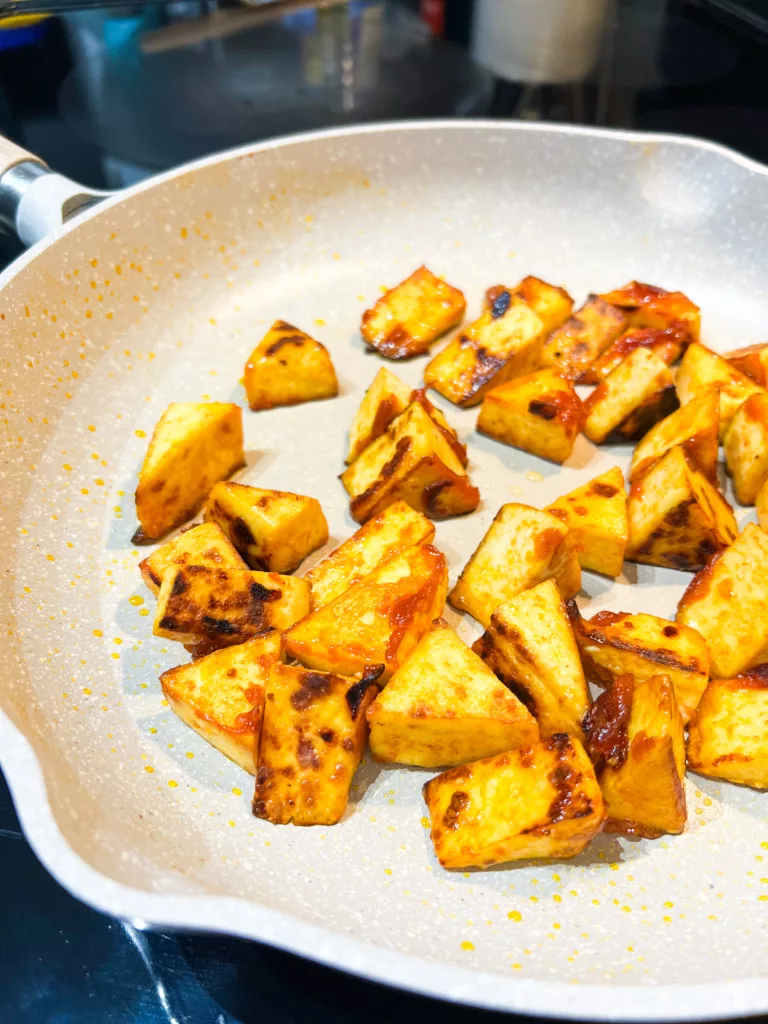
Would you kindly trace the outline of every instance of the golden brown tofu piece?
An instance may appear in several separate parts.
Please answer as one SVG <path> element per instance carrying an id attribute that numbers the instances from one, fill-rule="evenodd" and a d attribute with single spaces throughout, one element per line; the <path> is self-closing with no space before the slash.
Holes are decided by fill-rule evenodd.
<path id="1" fill-rule="evenodd" d="M 642 476 L 663 456 L 673 447 L 680 447 L 691 464 L 702 473 L 710 483 L 717 485 L 717 469 L 719 425 L 719 399 L 716 392 L 708 392 L 684 405 L 651 428 L 635 448 L 630 473 L 630 481 L 634 481 Z"/>
<path id="2" fill-rule="evenodd" d="M 706 640 L 711 658 L 711 675 L 715 678 L 731 678 L 768 659 L 768 535 L 750 522 L 726 550 L 712 558 L 704 569 L 693 578 L 678 604 L 677 621 L 695 629 Z"/>
<path id="3" fill-rule="evenodd" d="M 630 674 L 639 683 L 660 672 L 669 676 L 673 683 L 683 723 L 688 721 L 707 683 L 710 665 L 708 647 L 703 637 L 693 628 L 645 613 L 600 612 L 588 620 L 582 619 L 575 602 L 567 605 L 587 680 L 600 686 L 610 686 L 619 676 Z"/>
<path id="4" fill-rule="evenodd" d="M 728 427 L 739 406 L 753 393 L 767 393 L 754 380 L 742 373 L 726 359 L 700 344 L 692 344 L 687 350 L 678 369 L 675 383 L 680 404 L 683 406 L 707 393 L 719 394 L 719 439 L 723 442 Z"/>
<path id="5" fill-rule="evenodd" d="M 388 358 L 403 359 L 425 353 L 437 338 L 461 322 L 466 308 L 466 302 L 463 293 L 432 273 L 423 265 L 401 283 L 381 296 L 372 308 L 362 313 L 361 332 L 366 344 Z"/>
<path id="6" fill-rule="evenodd" d="M 528 275 L 512 288 L 502 285 L 491 286 L 485 293 L 485 308 L 494 312 L 496 317 L 502 315 L 512 301 L 516 300 L 524 302 L 540 317 L 547 333 L 560 326 L 571 314 L 573 307 L 573 299 L 565 289 L 550 284 L 532 275 Z"/>
<path id="7" fill-rule="evenodd" d="M 273 573 L 190 565 L 170 567 L 164 575 L 158 598 L 153 630 L 154 635 L 191 645 L 204 644 L 206 651 L 214 646 L 223 647 L 241 643 L 270 627 L 283 630 L 307 615 L 309 610 L 310 586 L 305 580 Z"/>
<path id="8" fill-rule="evenodd" d="M 312 585 L 311 606 L 313 612 L 323 607 L 353 585 L 359 582 L 386 560 L 413 545 L 432 542 L 436 529 L 431 521 L 402 501 L 396 501 L 370 520 L 346 541 L 303 576 Z"/>
<path id="9" fill-rule="evenodd" d="M 276 824 L 313 825 L 331 825 L 338 822 L 346 809 L 351 782 L 364 752 L 367 734 L 366 710 L 378 690 L 369 675 L 357 680 L 278 663 L 271 667 L 266 684 L 265 705 L 252 814 Z"/>
<path id="10" fill-rule="evenodd" d="M 582 404 L 572 385 L 553 369 L 543 369 L 524 377 L 520 377 L 492 389 L 486 394 L 477 422 L 477 431 L 504 443 L 558 463 L 564 462 L 571 454 L 575 440 L 583 425 L 584 415 Z"/>
<path id="11" fill-rule="evenodd" d="M 284 574 L 292 573 L 309 554 L 328 541 L 328 525 L 318 499 L 283 491 L 266 489 L 230 482 L 221 482 L 214 487 L 207 500 L 204 513 L 205 520 L 217 523 L 251 568 Z"/>
<path id="12" fill-rule="evenodd" d="M 452 445 L 431 415 L 432 407 L 418 391 L 406 410 L 392 422 L 386 432 L 370 445 L 340 477 L 351 499 L 350 512 L 355 521 L 363 523 L 398 499 L 406 501 L 412 508 L 435 520 L 473 511 L 479 503 L 479 492 L 472 484 Z"/>
<path id="13" fill-rule="evenodd" d="M 229 403 L 185 403 L 171 403 L 157 423 L 142 466 L 135 495 L 136 511 L 140 526 L 133 538 L 134 543 L 142 543 L 156 539 L 193 516 L 215 483 L 229 476 L 244 464 L 242 412 L 239 406 Z"/>
<path id="14" fill-rule="evenodd" d="M 538 367 L 545 329 L 542 321 L 530 307 L 520 300 L 514 300 L 496 319 L 492 310 L 487 311 L 457 336 L 431 360 L 424 372 L 424 383 L 459 406 L 471 406 L 480 403 L 488 390 L 508 380 L 534 371 Z"/>
<path id="15" fill-rule="evenodd" d="M 685 759 L 684 727 L 678 708 L 673 685 L 668 675 L 658 674 L 637 683 L 631 675 L 620 676 L 607 691 L 598 697 L 585 718 L 586 746 L 595 766 L 607 812 L 606 831 L 631 836 L 653 839 L 665 834 L 678 834 L 683 831 L 687 817 L 684 787 Z"/>
<path id="16" fill-rule="evenodd" d="M 576 380 L 626 328 L 627 321 L 622 311 L 606 302 L 597 295 L 590 294 L 586 302 L 564 323 L 553 331 L 544 342 L 541 361 L 543 366 L 553 367 L 570 379 Z"/>
<path id="17" fill-rule="evenodd" d="M 255 411 L 334 397 L 338 394 L 338 382 L 330 356 L 324 345 L 285 321 L 277 320 L 251 354 L 245 366 L 243 380 L 250 408 Z"/>
<path id="18" fill-rule="evenodd" d="M 648 429 L 667 405 L 669 392 L 673 385 L 671 372 L 663 361 L 649 349 L 637 348 L 610 374 L 597 386 L 584 403 L 585 415 L 584 433 L 595 445 L 615 440 L 628 440 Z"/>
<path id="19" fill-rule="evenodd" d="M 748 672 L 730 679 L 719 679 L 710 681 L 690 722 L 688 746 L 688 766 L 690 770 L 704 776 L 718 778 L 758 789 L 768 789 L 768 665 L 761 664 Z"/>
<path id="20" fill-rule="evenodd" d="M 621 335 L 587 368 L 580 373 L 576 379 L 579 384 L 597 384 L 606 377 L 636 348 L 642 347 L 650 349 L 667 365 L 671 365 L 679 359 L 684 349 L 684 345 L 667 331 L 653 328 L 632 328 Z"/>
<path id="21" fill-rule="evenodd" d="M 151 555 L 141 561 L 139 567 L 145 583 L 155 595 L 159 592 L 164 572 L 173 566 L 193 565 L 239 569 L 244 569 L 248 567 L 216 523 L 203 523 L 186 530 L 154 551 Z"/>
<path id="22" fill-rule="evenodd" d="M 581 573 L 576 542 L 567 526 L 560 519 L 525 504 L 509 503 L 502 506 L 480 544 L 467 563 L 449 597 L 450 603 L 459 610 L 468 612 L 483 625 L 487 627 L 494 611 L 519 593 L 549 578 L 554 578 L 564 598 L 573 597 L 580 589 Z"/>
<path id="23" fill-rule="evenodd" d="M 619 467 L 615 467 L 595 479 L 555 500 L 544 510 L 561 519 L 569 527 L 578 547 L 578 557 L 581 567 L 614 577 L 621 575 L 628 534 L 627 504 L 623 473 Z"/>
<path id="24" fill-rule="evenodd" d="M 442 614 L 447 587 L 447 571 L 445 557 L 431 545 L 423 544 L 411 547 L 393 556 L 318 611 L 313 612 L 286 633 L 283 638 L 285 652 L 309 668 L 352 675 L 361 674 L 370 665 L 384 665 L 381 682 L 385 682 L 410 653 L 434 620 Z"/>
<path id="25" fill-rule="evenodd" d="M 768 344 L 764 343 L 749 346 L 735 350 L 725 354 L 724 358 L 742 373 L 750 377 L 763 387 L 768 386 Z"/>
<path id="26" fill-rule="evenodd" d="M 755 505 L 758 492 L 768 477 L 768 394 L 753 394 L 739 407 L 732 420 L 725 437 L 724 448 L 726 468 L 733 481 L 734 492 L 737 500 L 741 505 Z"/>
<path id="27" fill-rule="evenodd" d="M 578 649 L 562 597 L 554 581 L 550 579 L 521 593 L 496 609 L 487 630 L 473 645 L 473 649 L 504 684 L 516 694 L 537 720 L 542 737 L 565 731 L 583 740 L 581 720 L 591 704 Z"/>
<path id="28" fill-rule="evenodd" d="M 540 732 L 530 713 L 443 619 L 437 619 L 423 636 L 416 647 L 368 709 L 371 750 L 375 761 L 408 764 L 428 768 L 456 765 L 537 742 Z"/>
<path id="29" fill-rule="evenodd" d="M 682 570 L 699 571 L 713 553 L 727 547 L 739 533 L 733 511 L 720 491 L 689 463 L 682 449 L 674 446 L 641 477 L 631 484 L 627 505 L 629 535 L 625 556 L 626 560 Z"/>
<path id="30" fill-rule="evenodd" d="M 765 482 L 759 490 L 756 499 L 756 511 L 759 525 L 764 531 L 768 532 L 768 481 Z"/>
<path id="31" fill-rule="evenodd" d="M 446 868 L 488 867 L 495 864 L 525 859 L 570 858 L 579 853 L 602 828 L 605 817 L 604 803 L 590 760 L 577 739 L 561 732 L 533 746 L 506 752 L 443 772 L 423 787 L 424 798 L 429 811 L 432 840 L 439 863 Z"/>
<path id="32" fill-rule="evenodd" d="M 412 388 L 385 367 L 381 367 L 367 390 L 351 424 L 349 436 L 350 440 L 346 464 L 350 464 L 375 440 L 384 433 L 391 422 L 405 410 L 410 403 Z"/>
<path id="33" fill-rule="evenodd" d="M 666 331 L 670 337 L 685 346 L 699 340 L 700 328 L 700 309 L 684 293 L 677 291 L 670 292 L 653 285 L 632 281 L 623 287 L 601 295 L 602 299 L 622 309 L 632 328 L 652 328 Z"/>
<path id="34" fill-rule="evenodd" d="M 270 666 L 281 659 L 280 631 L 271 629 L 242 644 L 211 653 L 189 664 L 170 669 L 161 675 L 160 680 L 164 694 L 174 712 L 201 736 L 246 771 L 255 774 L 264 705 L 264 690 Z"/>

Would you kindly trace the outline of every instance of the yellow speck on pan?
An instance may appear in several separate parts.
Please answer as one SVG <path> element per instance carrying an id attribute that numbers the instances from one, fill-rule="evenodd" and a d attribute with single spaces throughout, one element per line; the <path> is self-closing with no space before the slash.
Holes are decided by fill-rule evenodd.
<path id="1" fill-rule="evenodd" d="M 145 431 L 140 429 L 135 429 L 134 433 L 137 438 L 144 438 L 146 437 L 146 433 Z"/>
<path id="2" fill-rule="evenodd" d="M 238 797 L 242 795 L 242 791 L 238 788 L 237 787 L 233 787 L 232 792 L 233 795 L 238 796 Z"/>
<path id="3" fill-rule="evenodd" d="M 553 901 L 557 903 L 561 903 L 562 901 L 562 897 L 558 894 L 554 894 L 553 897 Z"/>
<path id="4" fill-rule="evenodd" d="M 666 915 L 662 917 L 662 921 L 665 923 L 671 923 L 672 919 L 670 916 Z"/>
<path id="5" fill-rule="evenodd" d="M 149 765 L 145 765 L 144 768 L 145 772 L 150 773 L 154 773 L 155 770 L 153 766 Z"/>
<path id="6" fill-rule="evenodd" d="M 229 819 L 228 824 L 231 827 L 235 827 L 235 822 Z"/>
<path id="7" fill-rule="evenodd" d="M 134 606 L 139 606 L 144 604 L 144 598 L 139 595 L 134 595 L 129 598 L 129 603 Z"/>
<path id="8" fill-rule="evenodd" d="M 171 779 L 172 780 L 168 780 L 168 786 L 171 788 L 177 788 L 179 783 L 175 780 Z"/>
<path id="9" fill-rule="evenodd" d="M 92 690 L 90 688 L 84 687 L 82 692 L 86 695 L 90 695 L 92 694 Z"/>
<path id="10" fill-rule="evenodd" d="M 193 759 L 195 755 L 194 754 L 193 752 L 189 751 L 186 752 L 186 757 L 189 759 Z"/>
<path id="11" fill-rule="evenodd" d="M 461 949 L 467 951 L 471 951 L 475 948 L 473 943 L 466 940 L 461 943 Z"/>
<path id="12" fill-rule="evenodd" d="M 393 873 L 391 869 L 387 868 L 385 868 L 384 871 L 385 874 L 389 876 L 391 876 Z"/>
<path id="13" fill-rule="evenodd" d="M 420 820 L 421 825 L 424 829 L 428 829 L 430 828 L 430 824 L 429 820 L 426 816 L 422 816 Z"/>
<path id="14" fill-rule="evenodd" d="M 518 970 L 522 969 L 522 964 L 516 962 L 511 965 L 513 969 L 517 969 Z"/>
<path id="15" fill-rule="evenodd" d="M 325 326 L 325 320 L 321 318 L 317 318 L 316 317 L 315 322 L 316 325 L 321 327 Z"/>
<path id="16" fill-rule="evenodd" d="M 522 915 L 519 911 L 515 910 L 510 910 L 507 914 L 508 919 L 518 922 L 522 921 Z"/>
<path id="17" fill-rule="evenodd" d="M 674 903 L 670 901 L 665 901 L 663 904 L 664 907 L 670 909 L 674 907 Z"/>
<path id="18" fill-rule="evenodd" d="M 544 479 L 543 475 L 538 472 L 533 470 L 529 470 L 526 474 L 526 478 L 531 482 L 540 482 Z"/>
<path id="19" fill-rule="evenodd" d="M 47 560 L 52 561 L 52 562 L 55 561 L 55 557 L 51 554 L 47 554 Z"/>

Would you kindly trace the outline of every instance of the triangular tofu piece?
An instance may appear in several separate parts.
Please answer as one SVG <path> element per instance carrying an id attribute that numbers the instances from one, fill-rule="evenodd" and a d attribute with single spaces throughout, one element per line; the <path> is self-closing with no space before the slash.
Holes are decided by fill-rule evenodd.
<path id="1" fill-rule="evenodd" d="M 248 772 L 255 774 L 264 703 L 264 691 L 270 666 L 281 659 L 280 631 L 271 629 L 244 643 L 214 652 L 191 663 L 167 670 L 160 677 L 163 692 L 173 711 L 202 737 Z"/>
<path id="2" fill-rule="evenodd" d="M 416 545 L 395 555 L 323 608 L 310 614 L 286 632 L 283 637 L 285 653 L 309 668 L 357 676 L 372 666 L 383 666 L 381 681 L 386 681 L 413 649 L 434 619 L 442 615 L 447 587 L 447 571 L 445 557 L 431 545 Z"/>
<path id="3" fill-rule="evenodd" d="M 154 594 L 158 595 L 164 574 L 169 568 L 177 566 L 199 565 L 217 568 L 247 569 L 245 563 L 216 523 L 203 523 L 186 530 L 154 551 L 139 563 L 139 569 L 146 584 Z"/>
<path id="4" fill-rule="evenodd" d="M 750 396 L 736 412 L 728 429 L 724 444 L 724 452 L 727 471 L 732 478 L 735 498 L 742 505 L 755 505 L 758 492 L 768 477 L 768 394 L 756 394 Z"/>
<path id="5" fill-rule="evenodd" d="M 385 367 L 381 367 L 367 390 L 350 426 L 350 441 L 346 464 L 350 464 L 378 437 L 385 432 L 391 421 L 407 408 L 409 404 L 412 388 Z"/>
<path id="6" fill-rule="evenodd" d="M 425 353 L 434 341 L 452 327 L 461 322 L 466 306 L 463 293 L 432 273 L 426 266 L 421 266 L 406 279 L 380 297 L 373 307 L 362 313 L 361 332 L 367 345 L 390 359 L 404 359 Z"/>
<path id="7" fill-rule="evenodd" d="M 421 639 L 413 652 L 396 672 L 368 710 L 371 750 L 376 761 L 408 764 L 428 768 L 456 765 L 537 742 L 539 733 L 534 719 L 519 700 L 507 689 L 443 619 L 438 619 Z"/>
<path id="8" fill-rule="evenodd" d="M 449 597 L 450 603 L 460 611 L 467 611 L 487 628 L 494 610 L 517 594 L 549 578 L 554 578 L 564 598 L 571 598 L 580 590 L 581 572 L 578 560 L 576 542 L 567 526 L 559 519 L 547 512 L 519 503 L 507 503 L 501 507 L 483 539 L 463 569 Z"/>
<path id="9" fill-rule="evenodd" d="M 723 442 L 728 427 L 737 410 L 751 394 L 766 393 L 764 388 L 726 359 L 702 345 L 697 343 L 689 345 L 678 368 L 675 385 L 680 404 L 684 406 L 708 392 L 719 395 L 719 439 Z"/>
<path id="10" fill-rule="evenodd" d="M 353 585 L 359 582 L 387 559 L 413 545 L 432 542 L 435 532 L 434 523 L 402 501 L 395 501 L 371 520 L 303 576 L 311 584 L 311 610 L 315 611 L 323 607 Z"/>
<path id="11" fill-rule="evenodd" d="M 763 387 L 768 386 L 768 343 L 762 343 L 738 349 L 724 354 L 724 358 L 742 373 L 750 377 Z"/>
<path id="12" fill-rule="evenodd" d="M 251 568 L 284 574 L 292 573 L 309 554 L 328 541 L 328 526 L 319 501 L 315 498 L 283 491 L 259 488 L 232 482 L 222 482 L 214 487 L 207 500 L 204 517 L 217 523 Z"/>
<path id="13" fill-rule="evenodd" d="M 584 403 L 585 414 L 584 433 L 595 445 L 620 441 L 640 439 L 653 424 L 671 412 L 670 403 L 677 405 L 671 372 L 663 360 L 650 349 L 636 348 L 597 386 Z"/>
<path id="14" fill-rule="evenodd" d="M 697 571 L 703 567 L 711 555 L 727 547 L 737 536 L 738 530 L 732 508 L 720 492 L 697 470 L 691 465 L 680 447 L 673 447 L 641 478 L 632 484 L 628 500 L 629 537 L 625 556 L 627 560 L 682 570 Z"/>
<path id="15" fill-rule="evenodd" d="M 421 391 L 415 391 L 407 409 L 391 423 L 386 432 L 369 445 L 340 478 L 350 497 L 350 513 L 357 522 L 364 523 L 397 499 L 405 500 L 411 507 L 431 518 L 440 519 L 473 511 L 479 503 L 479 491 L 472 485 L 455 447 L 463 448 L 451 434 L 447 434 L 433 416 L 434 409 Z"/>
<path id="16" fill-rule="evenodd" d="M 570 457 L 576 439 L 582 427 L 584 415 L 582 403 L 571 383 L 556 370 L 545 368 L 527 376 L 517 378 L 490 390 L 485 397 L 477 422 L 477 431 L 501 442 L 561 464 Z"/>
<path id="17" fill-rule="evenodd" d="M 564 603 L 555 582 L 551 579 L 521 593 L 495 610 L 487 630 L 475 643 L 472 649 L 510 690 L 515 693 L 536 718 L 543 737 L 566 731 L 583 740 L 581 722 L 591 703 L 578 648 Z"/>
<path id="18" fill-rule="evenodd" d="M 338 394 L 338 382 L 330 356 L 324 345 L 285 321 L 277 320 L 251 354 L 245 366 L 243 381 L 251 410 L 260 410 L 334 397 Z"/>
<path id="19" fill-rule="evenodd" d="M 692 464 L 713 484 L 717 485 L 717 472 L 719 421 L 719 399 L 716 392 L 710 392 L 690 401 L 652 427 L 637 445 L 634 452 L 630 472 L 630 482 L 639 479 L 672 447 L 680 446 Z"/>
<path id="20" fill-rule="evenodd" d="M 609 690 L 597 698 L 586 719 L 587 749 L 595 765 L 607 813 L 606 831 L 641 838 L 657 838 L 664 834 L 678 834 L 683 831 L 687 817 L 684 787 L 685 759 L 684 727 L 677 704 L 674 687 L 668 675 L 658 674 L 639 682 L 631 675 L 620 676 Z"/>
<path id="21" fill-rule="evenodd" d="M 578 557 L 581 567 L 613 577 L 620 576 L 628 535 L 627 502 L 623 474 L 619 467 L 615 467 L 586 484 L 562 496 L 546 508 L 547 512 L 556 516 L 568 525 L 579 546 Z"/>
<path id="22" fill-rule="evenodd" d="M 134 543 L 140 543 L 156 539 L 194 515 L 215 483 L 227 477 L 244 464 L 242 410 L 234 403 L 171 403 L 156 425 L 140 474 L 135 496 L 137 517 L 141 526 L 134 536 Z"/>

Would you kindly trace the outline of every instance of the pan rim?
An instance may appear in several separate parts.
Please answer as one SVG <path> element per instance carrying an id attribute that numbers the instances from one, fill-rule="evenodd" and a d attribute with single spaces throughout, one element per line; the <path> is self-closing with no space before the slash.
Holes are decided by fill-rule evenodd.
<path id="1" fill-rule="evenodd" d="M 95 909 L 132 922 L 135 926 L 219 933 L 255 940 L 355 975 L 426 996 L 489 1009 L 569 1019 L 683 1021 L 754 1015 L 768 1010 L 768 977 L 679 985 L 574 984 L 512 977 L 426 960 L 369 943 L 242 898 L 202 895 L 167 895 L 125 886 L 94 869 L 72 849 L 58 828 L 48 796 L 42 766 L 31 742 L 0 708 L 0 765 L 5 773 L 22 828 L 34 852 L 52 876 L 72 894 Z M 150 178 L 116 194 L 78 216 L 29 249 L 0 274 L 0 289 L 10 282 L 46 248 L 100 213 L 141 193 L 193 171 L 265 151 L 313 141 L 395 131 L 453 130 L 519 131 L 616 139 L 632 144 L 673 144 L 711 152 L 753 173 L 768 177 L 768 168 L 730 148 L 692 136 L 524 122 L 502 122 L 486 119 L 451 119 L 368 124 L 283 136 L 213 154 Z"/>

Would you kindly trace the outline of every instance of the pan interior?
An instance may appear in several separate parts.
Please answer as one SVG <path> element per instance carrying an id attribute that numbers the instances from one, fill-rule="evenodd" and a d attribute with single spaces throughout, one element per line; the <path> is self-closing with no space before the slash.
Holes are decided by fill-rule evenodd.
<path id="1" fill-rule="evenodd" d="M 132 496 L 146 443 L 160 412 L 173 400 L 245 401 L 240 381 L 245 359 L 274 319 L 284 318 L 325 342 L 342 384 L 339 399 L 244 416 L 249 465 L 237 479 L 319 497 L 336 544 L 354 531 L 340 482 L 348 423 L 382 361 L 364 352 L 357 330 L 362 309 L 422 262 L 464 290 L 476 316 L 485 287 L 532 273 L 568 288 L 577 300 L 635 278 L 686 291 L 703 309 L 703 341 L 722 350 L 763 340 L 768 314 L 764 267 L 768 179 L 716 152 L 679 143 L 465 126 L 430 126 L 319 138 L 222 159 L 163 181 L 84 221 L 11 277 L 0 300 L 3 467 L 0 512 L 7 549 L 2 581 L 0 706 L 34 744 L 59 828 L 74 851 L 109 878 L 149 892 L 240 896 L 348 936 L 430 960 L 532 979 L 616 984 L 728 982 L 763 972 L 768 832 L 763 795 L 691 776 L 686 784 L 691 821 L 684 836 L 652 842 L 602 837 L 576 860 L 463 873 L 442 871 L 431 852 L 420 788 L 430 772 L 362 765 L 344 821 L 334 828 L 273 827 L 250 816 L 251 779 L 181 724 L 162 700 L 158 672 L 188 659 L 184 650 L 150 635 L 154 601 L 139 579 Z M 557 467 L 473 434 L 476 413 L 440 403 L 470 449 L 471 475 L 483 494 L 479 512 L 437 525 L 437 538 L 454 578 L 505 500 L 543 505 L 616 464 L 627 467 L 629 448 L 594 449 L 582 438 L 565 468 Z M 582 606 L 670 615 L 690 575 L 628 564 L 617 582 L 585 573 Z M 392 368 L 415 386 L 425 359 Z M 478 635 L 473 621 L 448 613 L 466 640 Z"/>

